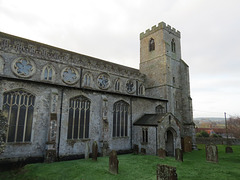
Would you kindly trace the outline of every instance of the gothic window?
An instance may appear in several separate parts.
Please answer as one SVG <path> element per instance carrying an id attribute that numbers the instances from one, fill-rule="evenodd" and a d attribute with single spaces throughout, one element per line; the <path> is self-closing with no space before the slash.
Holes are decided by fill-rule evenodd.
<path id="1" fill-rule="evenodd" d="M 132 80 L 128 80 L 126 84 L 126 89 L 128 93 L 133 93 L 135 90 L 135 86 L 133 81 Z"/>
<path id="2" fill-rule="evenodd" d="M 148 143 L 148 129 L 146 128 L 142 128 L 142 142 L 144 143 Z"/>
<path id="3" fill-rule="evenodd" d="M 171 50 L 174 54 L 176 52 L 175 45 L 175 41 L 176 40 L 172 39 L 171 44 Z"/>
<path id="4" fill-rule="evenodd" d="M 87 87 L 91 87 L 91 85 L 92 77 L 90 73 L 86 73 L 84 76 L 83 81 L 83 85 Z"/>
<path id="5" fill-rule="evenodd" d="M 65 82 L 67 84 L 74 84 L 78 81 L 79 77 L 79 75 L 78 70 L 72 67 L 67 67 L 63 69 L 61 75 L 63 82 Z"/>
<path id="6" fill-rule="evenodd" d="M 126 102 L 122 101 L 119 101 L 115 103 L 113 109 L 113 137 L 124 137 L 128 136 L 128 117 L 129 111 L 128 113 L 129 106 Z"/>
<path id="7" fill-rule="evenodd" d="M 3 74 L 4 64 L 5 66 L 4 60 L 0 55 L 0 74 Z"/>
<path id="8" fill-rule="evenodd" d="M 149 51 L 151 51 L 155 50 L 155 43 L 153 38 L 151 38 L 149 42 Z"/>
<path id="9" fill-rule="evenodd" d="M 98 86 L 102 89 L 107 89 L 110 85 L 110 79 L 108 75 L 104 73 L 102 74 L 100 74 L 97 79 L 97 82 Z"/>
<path id="10" fill-rule="evenodd" d="M 91 102 L 85 97 L 83 96 L 80 96 L 70 99 L 69 110 L 68 129 L 68 132 L 67 139 L 82 139 L 89 138 L 89 131 L 90 111 L 90 106 Z"/>
<path id="11" fill-rule="evenodd" d="M 50 65 L 46 65 L 43 69 L 42 74 L 42 79 L 45 80 L 49 81 L 53 81 L 55 77 L 55 72 L 54 68 Z"/>
<path id="12" fill-rule="evenodd" d="M 32 123 L 33 117 L 35 98 L 35 96 L 29 93 L 22 90 L 16 90 L 18 91 L 13 91 L 4 93 L 3 107 L 3 111 L 6 115 L 8 119 L 8 124 L 9 124 L 7 132 L 6 141 L 9 142 L 30 142 L 31 140 Z"/>
<path id="13" fill-rule="evenodd" d="M 25 58 L 21 57 L 16 59 L 12 62 L 12 66 L 11 67 L 14 74 L 21 77 L 28 77 L 32 76 L 35 72 L 36 70 L 34 62 L 29 58 Z"/>
<path id="14" fill-rule="evenodd" d="M 140 95 L 144 95 L 145 94 L 145 90 L 143 85 L 142 84 L 139 86 L 138 93 Z"/>
<path id="15" fill-rule="evenodd" d="M 118 78 L 115 82 L 115 91 L 120 91 L 120 80 Z"/>
<path id="16" fill-rule="evenodd" d="M 163 106 L 159 105 L 156 107 L 156 113 L 159 114 L 165 113 L 165 110 Z"/>

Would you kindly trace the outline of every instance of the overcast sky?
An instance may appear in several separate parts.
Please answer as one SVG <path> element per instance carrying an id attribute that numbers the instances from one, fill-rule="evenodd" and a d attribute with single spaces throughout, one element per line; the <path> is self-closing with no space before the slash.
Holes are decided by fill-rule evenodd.
<path id="1" fill-rule="evenodd" d="M 224 117 L 224 111 L 229 115 L 240 115 L 240 62 L 239 58 L 240 50 L 240 0 L 43 0 L 39 1 L 33 0 L 0 0 L 0 31 L 69 50 L 94 57 L 135 68 L 139 68 L 139 57 L 140 51 L 139 34 L 149 28 L 163 21 L 175 28 L 181 32 L 181 36 L 182 59 L 189 65 L 190 70 L 191 95 L 193 99 L 193 109 L 194 117 Z"/>

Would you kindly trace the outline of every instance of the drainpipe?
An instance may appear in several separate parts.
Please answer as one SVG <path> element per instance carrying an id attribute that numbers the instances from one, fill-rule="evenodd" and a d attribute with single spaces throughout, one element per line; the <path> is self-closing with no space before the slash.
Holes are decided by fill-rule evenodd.
<path id="1" fill-rule="evenodd" d="M 132 124 L 132 99 L 130 96 L 130 132 L 131 130 L 130 135 L 130 147 L 131 145 L 130 149 L 132 149 L 132 127 L 133 129 Z"/>
<path id="2" fill-rule="evenodd" d="M 60 111 L 59 124 L 58 139 L 57 153 L 57 157 L 59 161 L 59 153 L 60 143 L 61 129 L 62 114 L 63 99 L 63 89 L 62 87 L 61 94 L 61 98 Z"/>

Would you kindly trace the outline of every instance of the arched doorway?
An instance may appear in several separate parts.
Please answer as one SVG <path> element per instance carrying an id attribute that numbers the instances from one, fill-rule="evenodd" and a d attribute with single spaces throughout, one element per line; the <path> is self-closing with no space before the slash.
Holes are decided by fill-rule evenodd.
<path id="1" fill-rule="evenodd" d="M 166 133 L 167 137 L 166 142 L 166 152 L 167 156 L 174 156 L 174 138 L 173 134 L 171 130 L 168 130 Z"/>

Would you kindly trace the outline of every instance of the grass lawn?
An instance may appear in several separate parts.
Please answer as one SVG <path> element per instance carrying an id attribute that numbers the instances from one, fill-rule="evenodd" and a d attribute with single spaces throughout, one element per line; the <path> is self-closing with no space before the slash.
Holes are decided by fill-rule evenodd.
<path id="1" fill-rule="evenodd" d="M 219 157 L 219 162 L 218 164 L 206 162 L 205 153 L 205 145 L 197 145 L 200 150 L 189 153 L 184 153 L 184 162 L 178 162 L 173 158 L 168 157 L 164 159 L 160 159 L 156 156 L 146 155 L 135 155 L 131 154 L 118 156 L 119 162 L 119 175 L 113 175 L 108 172 L 108 165 L 109 157 L 99 157 L 97 162 L 93 162 L 91 159 L 87 160 L 83 159 L 70 161 L 65 161 L 47 164 L 47 163 L 30 164 L 21 169 L 12 171 L 0 172 L 0 180 L 15 179 L 31 180 L 34 179 L 52 179 L 56 180 L 59 179 L 100 180 L 109 180 L 113 179 L 130 180 L 140 179 L 147 180 L 147 179 L 156 180 L 156 170 L 157 164 L 166 164 L 177 168 L 178 179 L 187 180 L 204 180 L 208 179 L 213 180 L 229 180 L 240 179 L 240 146 L 232 146 L 234 154 L 225 154 L 225 146 L 221 145 L 218 145 Z"/>

